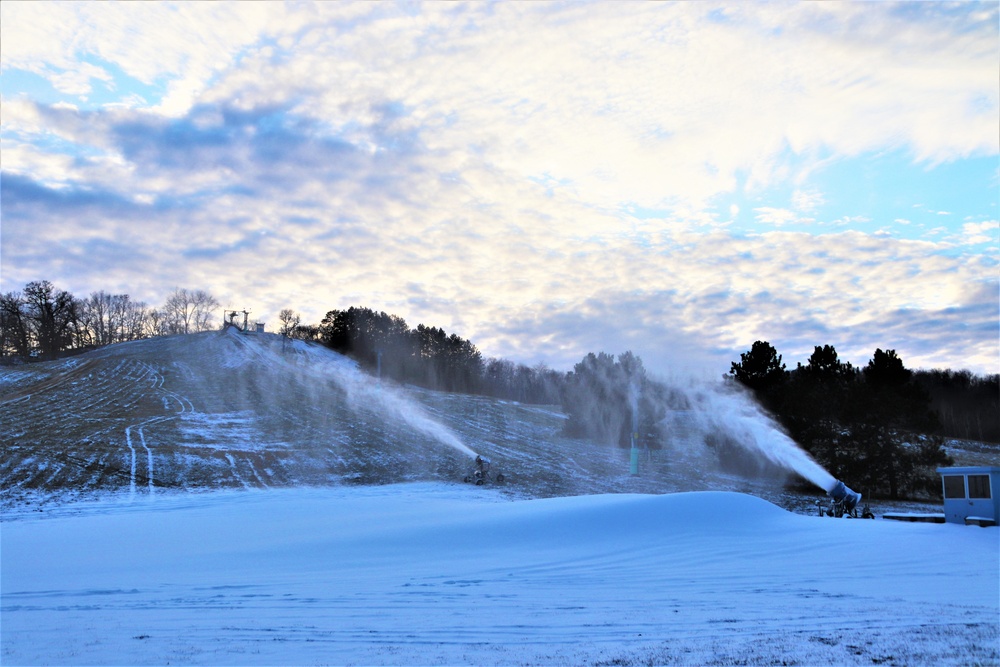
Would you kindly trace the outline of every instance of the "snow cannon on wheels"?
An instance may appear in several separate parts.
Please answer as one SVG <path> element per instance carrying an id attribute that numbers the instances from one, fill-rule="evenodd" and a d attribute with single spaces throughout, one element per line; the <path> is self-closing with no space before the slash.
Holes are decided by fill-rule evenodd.
<path id="1" fill-rule="evenodd" d="M 491 473 L 491 463 L 490 459 L 477 455 L 475 462 L 475 466 L 472 472 L 464 478 L 464 482 L 469 483 L 473 483 L 479 487 L 488 481 L 498 483 L 502 483 L 506 480 L 502 473 L 496 473 L 495 479 Z"/>
<path id="2" fill-rule="evenodd" d="M 837 481 L 835 485 L 827 492 L 832 501 L 830 507 L 825 510 L 820 506 L 820 514 L 839 518 L 843 517 L 854 518 L 859 518 L 857 506 L 862 500 L 861 494 L 850 489 L 841 481 Z M 860 518 L 875 518 L 869 506 L 865 504 L 860 514 Z"/>

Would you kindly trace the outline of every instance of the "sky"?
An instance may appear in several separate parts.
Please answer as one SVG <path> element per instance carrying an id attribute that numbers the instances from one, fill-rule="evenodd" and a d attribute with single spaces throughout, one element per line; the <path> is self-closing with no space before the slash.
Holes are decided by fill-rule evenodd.
<path id="1" fill-rule="evenodd" d="M 331 310 L 363 305 L 472 339 L 484 355 L 567 370 L 587 352 L 633 350 L 653 372 L 724 374 L 757 339 L 771 342 L 789 368 L 806 363 L 815 346 L 834 345 L 843 360 L 864 366 L 877 348 L 895 350 L 907 367 L 1000 372 L 1000 7 L 999 3 L 509 2 L 166 3 L 8 2 L 0 3 L 0 292 L 43 279 L 82 298 L 102 289 L 159 307 L 176 288 L 207 290 L 226 308 L 247 309 L 274 332 L 280 309 L 291 308 L 312 324 Z"/>

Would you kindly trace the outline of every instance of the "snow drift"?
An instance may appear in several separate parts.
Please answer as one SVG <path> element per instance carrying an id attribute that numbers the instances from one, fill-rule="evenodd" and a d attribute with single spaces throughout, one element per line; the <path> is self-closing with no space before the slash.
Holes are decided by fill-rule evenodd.
<path id="1" fill-rule="evenodd" d="M 827 519 L 792 514 L 754 496 L 717 492 L 664 495 L 603 495 L 506 501 L 489 491 L 454 485 L 415 484 L 371 487 L 225 492 L 163 496 L 129 502 L 127 496 L 5 517 L 2 535 L 3 663 L 116 664 L 736 664 L 781 662 L 815 664 L 962 664 L 998 661 L 998 543 L 996 529 Z"/>

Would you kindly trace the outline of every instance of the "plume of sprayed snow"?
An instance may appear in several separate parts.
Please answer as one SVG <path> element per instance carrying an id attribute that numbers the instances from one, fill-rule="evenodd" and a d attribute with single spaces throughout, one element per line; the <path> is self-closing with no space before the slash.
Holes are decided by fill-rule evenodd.
<path id="1" fill-rule="evenodd" d="M 671 386 L 683 396 L 686 409 L 684 413 L 689 428 L 693 427 L 703 437 L 709 434 L 718 433 L 725 435 L 727 439 L 751 454 L 758 455 L 784 469 L 795 472 L 825 491 L 829 491 L 835 485 L 837 480 L 789 437 L 759 406 L 742 388 L 732 385 L 692 381 L 682 388 L 671 382 Z"/>
<path id="2" fill-rule="evenodd" d="M 629 400 L 631 412 L 631 432 L 633 435 L 639 432 L 639 390 L 638 382 L 633 379 L 629 385 Z M 635 444 L 633 441 L 633 447 Z"/>
<path id="3" fill-rule="evenodd" d="M 669 379 L 657 378 L 656 383 L 666 390 L 659 394 L 665 416 L 659 424 L 662 436 L 667 443 L 691 439 L 707 444 L 714 440 L 737 446 L 755 458 L 760 458 L 784 470 L 796 473 L 825 491 L 829 491 L 838 481 L 782 430 L 743 387 L 738 384 L 707 379 L 672 375 Z"/>
<path id="4" fill-rule="evenodd" d="M 400 389 L 392 385 L 380 382 L 360 370 L 356 363 L 329 350 L 297 340 L 284 340 L 280 346 L 248 344 L 238 336 L 246 355 L 276 365 L 300 369 L 305 366 L 316 381 L 332 381 L 345 392 L 351 404 L 400 419 L 416 431 L 471 458 L 475 458 L 478 454 L 463 443 L 449 428 L 432 418 L 423 408 Z"/>

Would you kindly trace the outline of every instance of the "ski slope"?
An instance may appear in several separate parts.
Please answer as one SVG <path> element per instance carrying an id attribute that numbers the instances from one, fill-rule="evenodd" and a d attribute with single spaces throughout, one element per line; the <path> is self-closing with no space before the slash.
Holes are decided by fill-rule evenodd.
<path id="1" fill-rule="evenodd" d="M 491 489 L 439 483 L 361 487 L 297 488 L 110 497 L 37 511 L 7 511 L 1 532 L 2 664 L 140 664 L 641 665 L 650 664 L 963 665 L 1000 663 L 999 531 L 995 528 L 826 519 L 790 513 L 758 498 L 739 493 L 605 494 L 511 500 Z"/>
<path id="2" fill-rule="evenodd" d="M 564 436 L 565 415 L 555 406 L 536 406 L 484 397 L 442 393 L 377 381 L 348 359 L 324 347 L 271 335 L 242 335 L 228 331 L 127 342 L 55 362 L 0 369 L 0 506 L 49 505 L 126 490 L 131 496 L 220 488 L 253 488 L 462 480 L 477 452 L 492 459 L 510 481 L 507 492 L 525 497 L 611 492 L 655 492 L 723 488 L 734 483 L 718 475 L 716 455 L 706 449 L 702 432 L 673 432 L 670 450 L 643 461 L 644 476 L 629 476 L 627 451 Z M 760 493 L 781 493 L 781 478 L 766 477 L 754 490 Z"/>
<path id="3" fill-rule="evenodd" d="M 520 498 L 609 493 L 656 493 L 705 490 L 732 490 L 750 493 L 799 512 L 816 513 L 816 501 L 825 501 L 824 489 L 816 487 L 810 495 L 784 489 L 789 472 L 768 463 L 765 456 L 748 456 L 741 476 L 724 470 L 718 453 L 705 444 L 717 429 L 738 439 L 751 431 L 758 441 L 781 435 L 762 419 L 724 419 L 723 405 L 705 404 L 700 412 L 712 423 L 679 412 L 668 419 L 663 449 L 643 452 L 639 475 L 629 475 L 629 452 L 565 436 L 565 416 L 558 406 L 529 405 L 486 397 L 441 393 L 376 380 L 348 359 L 324 347 L 269 334 L 241 335 L 232 330 L 125 342 L 60 361 L 0 368 L 0 508 L 41 507 L 124 492 L 135 498 L 220 488 L 257 489 L 302 486 L 362 485 L 461 480 L 469 473 L 475 451 L 491 459 L 508 480 L 502 492 Z M 937 511 L 937 505 L 881 502 L 875 511 Z M 996 458 L 995 446 L 986 456 Z"/>

